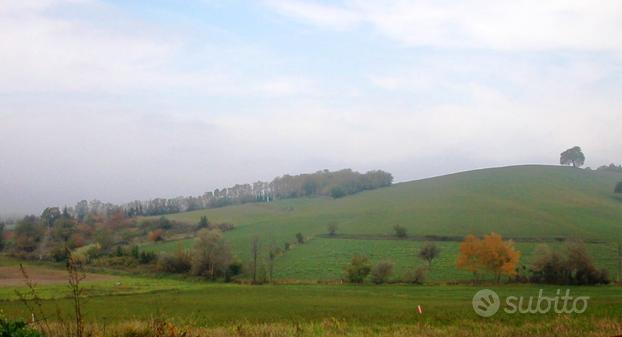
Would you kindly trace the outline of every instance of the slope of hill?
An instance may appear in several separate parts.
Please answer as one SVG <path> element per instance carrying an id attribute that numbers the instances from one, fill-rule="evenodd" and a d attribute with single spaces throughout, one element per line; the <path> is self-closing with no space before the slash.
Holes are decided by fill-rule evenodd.
<path id="1" fill-rule="evenodd" d="M 434 235 L 461 236 L 469 234 L 483 234 L 495 231 L 506 237 L 534 238 L 539 239 L 557 237 L 575 238 L 613 243 L 622 239 L 622 198 L 612 193 L 616 182 L 622 181 L 622 173 L 593 171 L 553 166 L 515 166 L 471 171 L 399 184 L 339 199 L 321 198 L 279 200 L 271 203 L 258 203 L 170 215 L 171 219 L 197 223 L 201 215 L 207 215 L 211 222 L 232 222 L 237 228 L 226 235 L 240 258 L 247 258 L 251 236 L 257 235 L 263 239 L 264 245 L 272 244 L 282 247 L 285 242 L 295 243 L 295 233 L 302 232 L 311 242 L 300 247 L 296 253 L 285 259 L 291 259 L 303 249 L 307 255 L 329 260 L 331 255 L 350 254 L 351 250 L 344 248 L 343 244 L 354 240 L 341 240 L 336 244 L 326 243 L 329 239 L 316 237 L 327 232 L 328 223 L 336 223 L 340 234 L 375 236 L 382 238 L 392 234 L 392 228 L 396 223 L 406 227 L 409 235 Z M 168 250 L 178 246 L 179 242 L 157 244 L 156 250 Z M 378 248 L 379 253 L 401 244 L 394 242 L 384 248 Z M 357 251 L 373 255 L 374 251 L 367 251 L 362 246 Z M 334 247 L 328 254 L 325 247 Z M 189 247 L 190 240 L 181 243 Z M 298 262 L 290 261 L 289 267 Z M 447 261 L 449 267 L 454 261 Z"/>

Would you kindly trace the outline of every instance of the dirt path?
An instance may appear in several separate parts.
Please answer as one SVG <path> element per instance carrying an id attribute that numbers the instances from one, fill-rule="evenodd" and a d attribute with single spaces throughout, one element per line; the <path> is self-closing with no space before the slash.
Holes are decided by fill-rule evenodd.
<path id="1" fill-rule="evenodd" d="M 26 271 L 33 282 L 39 285 L 59 283 L 67 283 L 67 272 L 61 269 L 54 269 L 43 267 L 38 267 L 31 266 L 26 267 Z M 24 279 L 20 271 L 18 266 L 0 266 L 0 287 L 20 286 L 24 285 Z M 97 281 L 114 279 L 113 276 L 97 274 L 86 274 L 86 278 L 85 281 Z"/>

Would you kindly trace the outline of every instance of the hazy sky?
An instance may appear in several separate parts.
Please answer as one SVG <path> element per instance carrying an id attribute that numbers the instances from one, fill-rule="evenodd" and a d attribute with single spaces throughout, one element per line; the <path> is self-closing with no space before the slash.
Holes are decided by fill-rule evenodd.
<path id="1" fill-rule="evenodd" d="M 118 202 L 162 196 L 197 195 L 214 188 L 266 179 L 283 174 L 350 167 L 357 170 L 382 169 L 392 172 L 399 181 L 482 167 L 529 163 L 557 164 L 560 152 L 576 144 L 583 147 L 591 167 L 622 160 L 622 1 L 538 1 L 457 1 L 273 0 L 260 1 L 212 0 L 194 1 L 0 0 L 0 213 L 38 212 L 47 205 L 72 205 L 82 198 Z"/>

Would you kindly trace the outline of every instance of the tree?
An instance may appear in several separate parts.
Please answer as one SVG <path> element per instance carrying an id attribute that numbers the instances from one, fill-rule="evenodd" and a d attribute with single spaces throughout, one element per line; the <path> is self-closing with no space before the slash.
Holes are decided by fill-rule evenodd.
<path id="1" fill-rule="evenodd" d="M 402 281 L 407 283 L 418 284 L 423 284 L 425 280 L 427 272 L 428 269 L 424 267 L 420 267 L 416 268 L 411 268 L 407 270 L 402 278 Z"/>
<path id="2" fill-rule="evenodd" d="M 251 259 L 252 257 L 251 266 L 251 271 L 253 284 L 257 284 L 257 272 L 259 256 L 260 248 L 260 240 L 258 236 L 254 236 L 252 239 L 251 244 Z"/>
<path id="3" fill-rule="evenodd" d="M 481 241 L 480 239 L 472 235 L 468 235 L 463 241 L 460 245 L 458 258 L 457 259 L 457 267 L 460 269 L 464 269 L 472 273 L 474 277 L 474 281 L 476 281 L 478 277 L 478 273 L 483 266 L 482 262 L 479 257 L 480 253 Z"/>
<path id="4" fill-rule="evenodd" d="M 560 154 L 560 165 L 571 165 L 576 168 L 583 165 L 585 161 L 585 157 L 583 153 L 581 147 L 575 146 L 565 151 Z"/>
<path id="5" fill-rule="evenodd" d="M 3 250 L 5 245 L 4 238 L 4 232 L 5 224 L 2 222 L 0 222 L 0 251 L 2 251 Z"/>
<path id="6" fill-rule="evenodd" d="M 77 228 L 75 220 L 70 217 L 64 215 L 54 221 L 52 225 L 51 232 L 52 238 L 56 241 L 64 243 L 67 243 L 70 237 L 76 232 Z"/>
<path id="7" fill-rule="evenodd" d="M 201 216 L 200 220 L 197 226 L 198 229 L 208 228 L 210 224 L 208 219 L 207 216 Z"/>
<path id="8" fill-rule="evenodd" d="M 349 282 L 356 283 L 362 283 L 369 274 L 371 270 L 371 264 L 366 256 L 356 255 L 352 257 L 351 263 L 346 266 L 345 271 L 346 277 Z"/>
<path id="9" fill-rule="evenodd" d="M 338 229 L 338 225 L 335 223 L 331 223 L 327 225 L 328 232 L 330 236 L 335 236 Z"/>
<path id="10" fill-rule="evenodd" d="M 163 233 L 164 235 L 164 231 L 161 229 L 155 229 L 148 234 L 148 240 L 154 242 L 162 241 L 164 240 Z"/>
<path id="11" fill-rule="evenodd" d="M 381 261 L 376 264 L 371 270 L 371 278 L 373 283 L 377 284 L 381 284 L 386 283 L 393 272 L 394 264 L 389 261 Z"/>
<path id="12" fill-rule="evenodd" d="M 276 258 L 282 254 L 282 250 L 278 247 L 271 243 L 270 248 L 268 253 L 269 271 L 269 280 L 272 281 L 273 279 L 274 266 L 275 264 Z"/>
<path id="13" fill-rule="evenodd" d="M 614 191 L 616 193 L 618 193 L 622 194 L 622 181 L 617 183 L 615 188 Z"/>
<path id="14" fill-rule="evenodd" d="M 45 230 L 41 225 L 38 220 L 35 216 L 27 216 L 18 222 L 15 231 L 15 246 L 17 251 L 21 252 L 30 253 L 35 251 L 38 247 L 43 237 Z"/>
<path id="15" fill-rule="evenodd" d="M 520 259 L 520 252 L 515 249 L 512 241 L 504 241 L 501 236 L 495 233 L 490 234 L 485 236 L 482 242 L 483 243 L 481 255 L 481 259 L 486 269 L 495 275 L 497 283 L 499 282 L 502 275 L 512 276 L 516 274 L 516 267 Z"/>
<path id="16" fill-rule="evenodd" d="M 304 243 L 304 238 L 303 234 L 299 232 L 299 233 L 296 234 L 296 237 L 297 243 L 302 244 Z"/>
<path id="17" fill-rule="evenodd" d="M 428 262 L 428 268 L 431 268 L 431 264 L 433 260 L 434 259 L 439 256 L 440 252 L 440 249 L 432 242 L 426 242 L 423 246 L 419 252 L 418 256 L 424 260 Z"/>
<path id="18" fill-rule="evenodd" d="M 502 275 L 506 275 L 511 276 L 516 274 L 516 270 L 520 257 L 520 252 L 515 249 L 512 241 L 504 241 L 501 236 L 495 233 L 484 236 L 483 240 L 471 235 L 467 236 L 460 246 L 460 252 L 457 261 L 457 268 L 468 270 L 473 273 L 476 281 L 479 272 L 484 271 L 488 271 L 494 274 L 497 282 L 499 282 Z"/>
<path id="19" fill-rule="evenodd" d="M 232 260 L 232 256 L 229 248 L 223 238 L 219 230 L 212 230 L 204 229 L 199 232 L 193 247 L 193 252 L 191 262 L 191 270 L 194 275 L 205 276 L 212 280 L 221 275 L 225 272 Z"/>
<path id="20" fill-rule="evenodd" d="M 396 237 L 401 238 L 406 238 L 407 236 L 407 229 L 402 226 L 398 224 L 397 224 L 393 226 L 393 229 Z"/>
<path id="21" fill-rule="evenodd" d="M 42 212 L 41 217 L 41 221 L 43 225 L 47 228 L 51 228 L 56 220 L 60 218 L 62 214 L 61 213 L 60 209 L 57 207 L 48 207 Z"/>

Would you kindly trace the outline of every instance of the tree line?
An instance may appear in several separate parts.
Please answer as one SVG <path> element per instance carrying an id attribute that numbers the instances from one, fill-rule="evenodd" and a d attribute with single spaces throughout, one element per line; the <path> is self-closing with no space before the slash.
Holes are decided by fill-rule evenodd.
<path id="1" fill-rule="evenodd" d="M 491 233 L 481 238 L 469 234 L 460 245 L 459 252 L 456 262 L 456 268 L 473 273 L 473 283 L 479 283 L 484 275 L 492 275 L 497 283 L 501 283 L 502 277 L 506 277 L 511 282 L 577 285 L 609 284 L 610 280 L 607 269 L 596 269 L 584 243 L 577 241 L 569 241 L 560 249 L 555 250 L 544 244 L 538 245 L 534 252 L 535 258 L 529 266 L 519 264 L 521 252 L 515 248 L 514 243 L 510 240 L 504 240 L 499 234 Z M 394 263 L 388 260 L 380 261 L 373 265 L 367 256 L 358 254 L 353 256 L 349 264 L 344 267 L 344 280 L 353 283 L 362 283 L 369 278 L 372 283 L 379 284 L 390 282 L 396 282 L 420 284 L 424 282 L 428 272 L 432 269 L 432 262 L 442 253 L 434 242 L 425 242 L 416 255 L 426 262 L 425 266 L 408 268 L 401 277 L 394 277 Z"/>
<path id="2" fill-rule="evenodd" d="M 94 200 L 90 201 L 82 200 L 73 207 L 68 208 L 68 212 L 81 220 L 91 213 L 96 213 L 102 215 L 109 215 L 122 210 L 129 216 L 148 216 L 169 214 L 253 202 L 268 202 L 279 199 L 319 196 L 327 196 L 338 198 L 364 191 L 392 185 L 393 177 L 390 173 L 380 170 L 375 170 L 362 173 L 347 169 L 337 171 L 322 170 L 314 173 L 295 175 L 285 175 L 275 178 L 269 182 L 258 181 L 252 184 L 237 184 L 231 187 L 209 191 L 199 196 L 168 198 L 158 198 L 147 200 L 137 200 L 119 205 Z"/>

